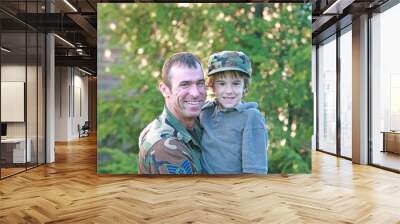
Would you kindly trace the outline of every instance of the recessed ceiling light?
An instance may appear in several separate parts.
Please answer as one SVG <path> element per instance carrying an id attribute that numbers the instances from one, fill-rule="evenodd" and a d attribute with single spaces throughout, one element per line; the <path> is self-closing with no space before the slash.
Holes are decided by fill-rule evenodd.
<path id="1" fill-rule="evenodd" d="M 1 51 L 3 51 L 7 53 L 10 53 L 12 51 L 4 47 L 1 47 Z"/>
<path id="2" fill-rule="evenodd" d="M 65 39 L 60 36 L 56 34 L 53 35 L 68 45 L 74 48 L 75 48 L 75 45 L 74 45 Z"/>
<path id="3" fill-rule="evenodd" d="M 69 2 L 67 1 L 69 0 L 64 0 L 64 1 L 73 11 L 78 12 L 78 10 Z"/>
<path id="4" fill-rule="evenodd" d="M 89 75 L 89 76 L 93 75 L 87 71 L 82 69 L 78 67 L 78 71 L 79 70 L 84 73 Z"/>
<path id="5" fill-rule="evenodd" d="M 322 14 L 326 15 L 327 14 L 342 14 L 344 9 L 354 2 L 356 0 L 337 0 L 327 8 Z"/>

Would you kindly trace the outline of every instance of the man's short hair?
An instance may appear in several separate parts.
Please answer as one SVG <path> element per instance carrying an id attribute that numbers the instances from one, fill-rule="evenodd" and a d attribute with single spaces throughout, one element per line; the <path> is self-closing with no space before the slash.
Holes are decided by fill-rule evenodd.
<path id="1" fill-rule="evenodd" d="M 171 57 L 166 60 L 164 64 L 162 69 L 162 73 L 161 77 L 163 82 L 171 89 L 171 85 L 169 73 L 171 69 L 174 65 L 178 65 L 185 66 L 189 68 L 197 68 L 197 66 L 201 66 L 201 62 L 199 58 L 193 54 L 188 52 L 182 52 L 174 54 Z"/>

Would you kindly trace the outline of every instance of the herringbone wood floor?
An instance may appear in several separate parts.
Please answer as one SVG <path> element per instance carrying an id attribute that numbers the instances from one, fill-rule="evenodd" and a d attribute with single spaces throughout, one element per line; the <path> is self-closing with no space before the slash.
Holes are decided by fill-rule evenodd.
<path id="1" fill-rule="evenodd" d="M 168 177 L 100 176 L 96 175 L 96 138 L 91 137 L 67 144 L 58 144 L 56 148 L 56 163 L 40 167 L 0 181 L 0 223 L 173 223 L 382 223 L 400 223 L 400 175 L 368 166 L 351 165 L 351 162 L 318 152 L 313 152 L 313 173 L 309 175 L 295 175 L 287 177 L 272 175 L 265 177 L 252 176 L 232 177 Z"/>

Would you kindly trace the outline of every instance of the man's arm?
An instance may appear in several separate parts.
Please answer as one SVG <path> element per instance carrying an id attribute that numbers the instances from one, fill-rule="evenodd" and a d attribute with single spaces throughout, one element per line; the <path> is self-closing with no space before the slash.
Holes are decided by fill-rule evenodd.
<path id="1" fill-rule="evenodd" d="M 196 169 L 194 165 L 191 157 L 188 153 L 188 148 L 184 143 L 173 137 L 169 137 L 171 138 L 162 139 L 156 142 L 150 149 L 147 153 L 144 166 L 148 172 L 143 172 L 144 175 L 146 173 L 151 174 L 192 174 L 196 173 Z"/>

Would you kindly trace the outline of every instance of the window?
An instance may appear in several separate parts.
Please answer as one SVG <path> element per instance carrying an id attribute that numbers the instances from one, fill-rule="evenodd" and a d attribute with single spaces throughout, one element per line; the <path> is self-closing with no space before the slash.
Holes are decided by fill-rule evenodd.
<path id="1" fill-rule="evenodd" d="M 352 38 L 351 25 L 342 32 L 343 33 L 340 37 L 340 123 L 340 154 L 345 157 L 352 158 Z"/>
<path id="2" fill-rule="evenodd" d="M 393 169 L 400 170 L 400 155 L 392 150 L 388 148 L 390 144 L 394 143 L 393 147 L 398 149 L 400 146 L 400 107 L 399 103 L 400 89 L 400 64 L 398 60 L 398 55 L 400 51 L 400 45 L 397 43 L 400 38 L 400 32 L 397 28 L 400 20 L 400 6 L 399 4 L 381 13 L 373 15 L 371 19 L 372 41 L 372 53 L 371 58 L 372 62 L 371 83 L 371 119 L 372 123 L 371 127 L 372 147 L 372 163 L 376 165 L 382 166 Z"/>
<path id="3" fill-rule="evenodd" d="M 320 150 L 332 153 L 336 153 L 336 39 L 335 41 L 336 35 L 327 40 L 327 42 L 319 46 L 318 51 L 318 114 L 319 118 L 318 125 L 318 147 Z"/>

